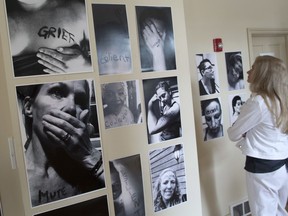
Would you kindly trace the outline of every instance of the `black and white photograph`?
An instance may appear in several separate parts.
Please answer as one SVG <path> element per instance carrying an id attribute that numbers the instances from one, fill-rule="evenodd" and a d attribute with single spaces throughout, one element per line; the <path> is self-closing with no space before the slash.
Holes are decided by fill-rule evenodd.
<path id="1" fill-rule="evenodd" d="M 180 101 L 178 87 L 177 77 L 167 77 L 163 78 L 158 78 L 143 80 L 144 95 L 145 99 L 145 103 L 147 122 L 147 130 L 148 140 L 149 144 L 154 143 L 160 142 L 173 139 L 178 138 L 182 136 L 182 131 L 180 111 Z"/>
<path id="2" fill-rule="evenodd" d="M 140 51 L 141 68 L 142 72 L 164 71 L 169 70 L 175 70 L 176 68 L 175 50 L 174 43 L 174 38 L 172 21 L 171 8 L 169 7 L 156 7 L 140 6 L 136 6 L 136 12 L 138 28 L 138 32 Z"/>
<path id="3" fill-rule="evenodd" d="M 226 52 L 225 55 L 226 68 L 227 72 L 228 89 L 229 91 L 236 90 L 244 89 L 245 88 L 245 84 L 243 76 L 243 71 L 242 56 L 241 52 Z"/>
<path id="4" fill-rule="evenodd" d="M 203 136 L 203 140 L 206 141 L 225 136 L 224 135 L 223 126 L 222 106 L 221 108 L 221 105 L 220 98 L 210 98 L 212 99 L 202 100 L 201 102 L 202 120 Z"/>
<path id="5" fill-rule="evenodd" d="M 205 53 L 203 54 L 196 54 L 196 63 L 197 67 L 198 79 L 199 90 L 200 96 L 204 95 L 208 95 L 218 93 L 220 93 L 219 77 L 218 70 L 216 55 L 215 53 Z"/>
<path id="6" fill-rule="evenodd" d="M 231 127 L 237 119 L 240 113 L 242 105 L 244 104 L 249 97 L 249 94 L 245 93 L 240 93 L 242 94 L 237 94 L 229 95 L 228 98 L 229 104 L 230 122 Z"/>
<path id="7" fill-rule="evenodd" d="M 117 159 L 109 162 L 111 180 L 113 197 L 115 216 L 125 216 L 129 215 L 145 216 L 144 194 L 143 189 L 142 171 L 141 164 L 141 160 L 140 155 L 134 155 L 128 157 Z"/>
<path id="8" fill-rule="evenodd" d="M 178 144 L 172 146 L 160 149 L 153 150 L 149 152 L 151 175 L 153 200 L 154 210 L 155 212 L 163 210 L 179 204 L 183 202 L 187 201 L 186 184 L 186 179 L 184 157 L 183 144 Z"/>
<path id="9" fill-rule="evenodd" d="M 43 0 L 39 1 L 23 0 L 6 0 L 6 9 L 9 32 L 11 53 L 13 62 L 14 77 L 38 75 L 60 74 L 86 72 L 92 72 L 92 66 L 90 53 L 89 36 L 85 0 Z"/>
<path id="10" fill-rule="evenodd" d="M 104 113 L 105 127 L 107 129 L 119 127 L 126 126 L 134 124 L 138 124 L 142 122 L 141 105 L 139 89 L 139 80 L 132 80 L 130 81 L 125 81 L 101 84 L 102 95 L 103 103 L 103 109 Z"/>
<path id="11" fill-rule="evenodd" d="M 93 216 L 97 215 L 98 216 L 109 216 L 109 211 L 108 206 L 107 199 L 106 195 L 101 197 L 95 198 L 91 200 L 86 201 L 72 205 L 53 210 L 48 212 L 42 213 L 33 216 L 67 216 Z"/>
<path id="12" fill-rule="evenodd" d="M 132 63 L 131 50 L 130 39 L 128 29 L 126 9 L 125 5 L 117 4 L 118 5 L 108 4 L 92 4 L 93 19 L 94 23 L 94 28 L 96 40 L 96 45 L 98 61 L 99 75 L 123 74 L 132 73 Z"/>
<path id="13" fill-rule="evenodd" d="M 94 93 L 92 94 L 94 84 L 92 80 L 73 80 L 58 82 L 16 86 L 18 101 L 20 128 L 22 128 L 22 138 L 25 157 L 27 176 L 29 187 L 31 202 L 33 207 L 103 188 L 105 187 L 104 170 L 100 138 L 97 115 L 95 115 L 96 111 L 91 112 L 91 110 L 97 108 Z"/>
<path id="14" fill-rule="evenodd" d="M 3 216 L 2 208 L 1 199 L 0 202 L 0 216 Z"/>

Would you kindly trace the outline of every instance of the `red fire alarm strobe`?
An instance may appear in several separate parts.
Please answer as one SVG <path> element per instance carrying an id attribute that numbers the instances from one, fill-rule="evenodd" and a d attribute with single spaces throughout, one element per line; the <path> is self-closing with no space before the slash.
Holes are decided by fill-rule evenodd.
<path id="1" fill-rule="evenodd" d="M 222 39 L 220 38 L 216 38 L 212 40 L 214 41 L 213 42 L 214 52 L 219 52 L 223 51 L 223 46 Z"/>

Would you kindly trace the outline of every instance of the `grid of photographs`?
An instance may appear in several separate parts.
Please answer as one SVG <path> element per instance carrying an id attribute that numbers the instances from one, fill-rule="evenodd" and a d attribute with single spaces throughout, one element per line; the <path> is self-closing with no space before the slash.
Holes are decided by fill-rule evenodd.
<path id="1" fill-rule="evenodd" d="M 172 13 L 170 6 L 134 6 L 135 16 L 140 68 L 135 69 L 133 62 L 137 56 L 132 55 L 131 41 L 127 9 L 125 4 L 88 3 L 84 0 L 72 0 L 68 2 L 61 0 L 41 1 L 29 4 L 24 1 L 6 0 L 6 10 L 12 65 L 15 79 L 24 78 L 15 87 L 22 146 L 30 205 L 34 216 L 89 215 L 109 216 L 113 211 L 116 216 L 132 215 L 145 216 L 144 190 L 141 159 L 141 154 L 128 155 L 115 159 L 110 159 L 105 152 L 105 143 L 101 138 L 101 131 L 104 130 L 134 127 L 139 124 L 146 124 L 147 132 L 147 144 L 162 144 L 168 141 L 166 148 L 149 151 L 151 173 L 151 191 L 159 190 L 156 198 L 154 196 L 154 212 L 172 207 L 187 200 L 183 144 L 173 144 L 174 139 L 181 139 L 182 135 L 180 96 L 176 63 Z M 87 8 L 91 8 L 93 28 L 89 29 Z M 110 188 L 113 195 L 114 211 L 109 206 L 109 192 Z M 89 198 L 85 195 L 106 191 L 104 196 Z M 129 80 L 129 75 L 134 74 L 136 69 L 140 72 L 137 79 Z M 91 47 L 91 33 L 95 34 L 96 47 Z M 155 72 L 155 77 L 151 78 L 144 77 L 144 72 Z M 48 210 L 42 211 L 41 206 L 49 204 Z M 107 185 L 106 176 L 110 176 L 111 185 Z M 168 184 L 163 188 L 159 186 L 168 180 Z M 64 203 L 55 208 L 53 203 Z M 78 197 L 85 197 L 81 201 L 77 202 Z M 68 200 L 75 204 L 64 204 Z M 163 166 L 164 160 L 170 161 Z M 108 165 L 110 172 L 104 168 Z M 155 164 L 162 164 L 159 168 Z"/>
<path id="2" fill-rule="evenodd" d="M 137 43 L 131 41 L 130 28 L 134 27 L 129 24 L 129 15 L 125 4 L 93 3 L 89 6 L 85 0 L 51 0 L 28 4 L 24 1 L 12 0 L 5 0 L 13 72 L 15 79 L 28 77 L 34 80 L 33 84 L 23 82 L 15 87 L 17 98 L 19 121 L 25 161 L 25 170 L 31 208 L 71 199 L 98 191 L 111 189 L 113 195 L 114 213 L 118 216 L 136 214 L 145 216 L 145 210 L 141 158 L 141 154 L 129 155 L 115 159 L 105 158 L 105 144 L 101 138 L 101 125 L 105 125 L 103 130 L 135 127 L 139 124 L 146 124 L 147 144 L 153 148 L 149 153 L 154 212 L 169 208 L 187 200 L 184 155 L 184 144 L 172 143 L 182 138 L 181 107 L 177 68 L 172 11 L 170 6 L 134 6 L 137 35 Z M 200 53 L 195 56 L 196 60 L 202 117 L 203 141 L 224 137 L 222 104 L 218 93 L 223 92 L 220 84 L 216 53 Z M 227 74 L 228 91 L 245 90 L 241 51 L 225 52 L 225 59 Z M 80 211 L 89 203 L 104 203 L 99 214 L 110 215 L 106 196 L 57 209 L 52 206 L 50 211 L 34 214 L 41 216 L 52 216 Z M 240 107 L 248 97 L 239 93 L 229 95 L 231 125 L 237 117 Z M 96 52 L 93 58 L 91 43 L 91 33 L 95 34 Z M 91 9 L 93 27 L 89 29 L 87 8 Z M 169 189 L 163 189 L 159 186 L 164 179 L 169 182 Z M 132 44 L 138 44 L 138 55 L 132 55 Z M 136 72 L 140 72 L 136 79 L 131 80 L 129 75 Z M 136 69 L 134 63 L 139 55 L 140 68 Z M 112 184 L 107 186 L 105 177 L 110 175 Z M 104 171 L 105 163 L 109 163 L 110 173 Z M 92 215 L 95 209 L 88 207 L 87 215 Z M 154 72 L 156 77 L 143 75 L 147 72 Z M 75 79 L 77 73 L 89 78 Z M 157 149 L 158 144 L 166 147 Z"/>
<path id="3" fill-rule="evenodd" d="M 223 120 L 225 117 L 222 111 L 221 99 L 218 95 L 224 91 L 221 87 L 219 79 L 218 65 L 215 51 L 210 53 L 195 54 L 196 65 L 196 69 L 198 76 L 198 85 L 200 98 L 202 131 L 202 139 L 204 142 L 218 138 L 224 137 L 223 124 Z M 228 97 L 225 101 L 228 100 L 229 112 L 230 126 L 235 122 L 240 112 L 241 107 L 248 98 L 248 95 L 244 93 L 233 93 L 234 91 L 245 90 L 245 86 L 243 70 L 242 55 L 241 51 L 237 51 L 233 52 L 225 52 L 224 55 L 226 69 L 228 92 L 230 93 Z"/>

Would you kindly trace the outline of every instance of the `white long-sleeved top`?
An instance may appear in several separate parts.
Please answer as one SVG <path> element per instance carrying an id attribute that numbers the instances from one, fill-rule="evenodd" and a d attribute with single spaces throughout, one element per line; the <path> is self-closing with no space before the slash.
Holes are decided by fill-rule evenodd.
<path id="1" fill-rule="evenodd" d="M 239 142 L 235 145 L 240 148 L 245 155 L 257 158 L 272 160 L 277 160 L 284 159 L 288 158 L 288 135 L 281 132 L 281 130 L 275 126 L 275 118 L 266 105 L 262 96 L 257 95 L 253 94 L 245 103 L 241 108 L 241 111 L 239 116 L 233 125 L 227 130 L 230 140 Z"/>

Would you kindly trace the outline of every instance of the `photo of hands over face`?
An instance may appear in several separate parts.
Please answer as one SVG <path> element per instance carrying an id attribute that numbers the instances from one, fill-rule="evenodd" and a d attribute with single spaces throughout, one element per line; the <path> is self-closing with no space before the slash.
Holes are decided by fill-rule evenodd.
<path id="1" fill-rule="evenodd" d="M 59 82 L 17 87 L 19 106 L 23 111 L 23 123 L 25 128 L 26 136 L 25 150 L 26 166 L 29 184 L 32 206 L 44 204 L 93 190 L 99 189 L 105 186 L 101 146 L 94 146 L 90 139 L 90 134 L 93 130 L 93 125 L 89 122 L 90 118 L 91 88 L 92 83 L 91 80 L 74 80 L 72 81 Z"/>
<path id="2" fill-rule="evenodd" d="M 171 12 L 171 8 L 165 7 L 149 7 L 137 6 L 136 10 L 138 26 L 138 32 L 140 47 L 141 68 L 143 73 L 144 72 L 159 71 L 172 70 L 176 69 L 175 53 L 172 20 Z"/>

